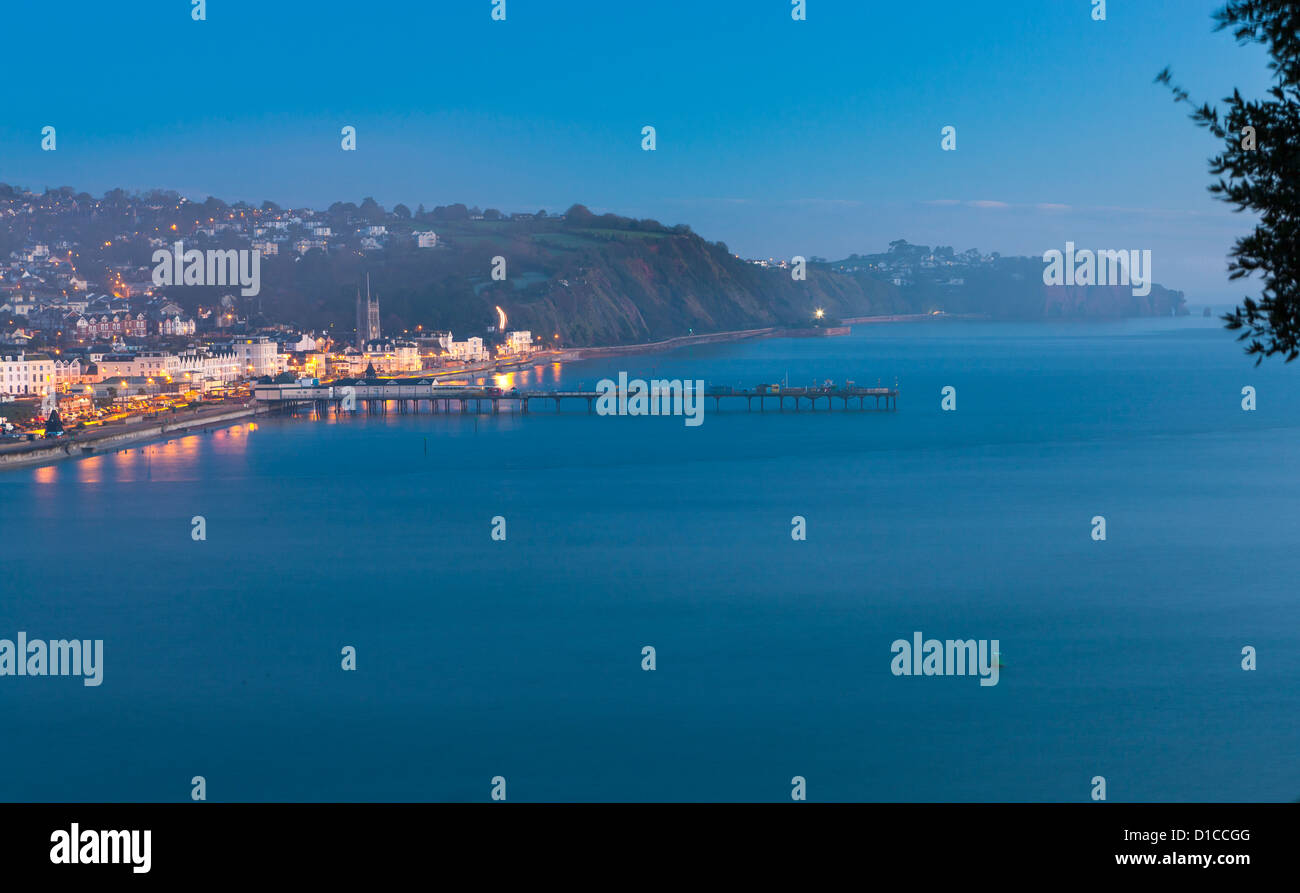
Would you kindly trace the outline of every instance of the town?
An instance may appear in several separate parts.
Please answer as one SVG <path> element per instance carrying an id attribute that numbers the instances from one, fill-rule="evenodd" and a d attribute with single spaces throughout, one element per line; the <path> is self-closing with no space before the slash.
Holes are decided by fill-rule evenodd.
<path id="1" fill-rule="evenodd" d="M 130 259 L 169 254 L 182 238 L 198 246 L 218 245 L 232 254 L 236 247 L 268 257 L 334 249 L 367 254 L 402 238 L 416 251 L 437 248 L 437 234 L 417 221 L 401 235 L 373 223 L 365 210 L 348 204 L 329 213 L 225 205 L 214 200 L 199 205 L 168 192 L 133 198 L 117 191 L 99 199 L 65 189 L 36 194 L 0 185 L 0 214 L 9 230 L 0 237 L 0 293 L 0 439 L 29 439 L 188 407 L 244 403 L 255 381 L 314 379 L 318 382 L 365 375 L 488 373 L 503 367 L 564 356 L 554 341 L 542 351 L 529 331 L 507 329 L 506 312 L 497 307 L 498 325 L 457 341 L 451 331 L 382 331 L 379 295 L 373 293 L 368 279 L 356 282 L 356 331 L 310 330 L 266 319 L 252 299 L 246 275 L 229 277 L 229 289 L 207 289 L 212 298 L 190 310 L 166 294 L 169 278 L 155 276 L 156 263 Z M 21 218 L 58 220 L 57 232 L 53 226 L 22 225 Z M 101 235 L 105 218 L 118 229 L 128 220 L 134 228 Z"/>

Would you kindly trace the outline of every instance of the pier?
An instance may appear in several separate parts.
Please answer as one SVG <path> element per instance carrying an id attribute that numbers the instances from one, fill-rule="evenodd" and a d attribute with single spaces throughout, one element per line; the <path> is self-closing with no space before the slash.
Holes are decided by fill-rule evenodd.
<path id="1" fill-rule="evenodd" d="M 405 379 L 350 379 L 327 383 L 257 384 L 252 389 L 257 404 L 292 411 L 306 407 L 320 412 L 361 411 L 386 414 L 391 404 L 398 413 L 451 413 L 496 414 L 505 408 L 525 415 L 537 410 L 559 412 L 566 408 L 585 407 L 586 413 L 595 413 L 597 402 L 606 393 L 595 390 L 529 390 L 450 385 L 431 378 Z M 848 382 L 841 386 L 809 387 L 784 387 L 776 385 L 758 385 L 750 388 L 718 386 L 707 387 L 695 394 L 695 399 L 711 403 L 715 412 L 743 401 L 748 412 L 818 411 L 823 400 L 825 412 L 840 408 L 845 411 L 897 411 L 898 388 L 860 387 Z M 616 390 L 608 393 L 617 401 L 624 397 Z"/>

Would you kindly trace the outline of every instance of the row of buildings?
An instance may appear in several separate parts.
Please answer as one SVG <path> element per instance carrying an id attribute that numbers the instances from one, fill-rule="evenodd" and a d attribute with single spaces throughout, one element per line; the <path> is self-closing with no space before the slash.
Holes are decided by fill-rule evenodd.
<path id="1" fill-rule="evenodd" d="M 62 340 L 76 340 L 83 343 L 116 337 L 144 338 L 153 335 L 164 337 L 183 337 L 196 334 L 196 323 L 180 306 L 163 298 L 146 301 L 142 309 L 134 310 L 127 299 L 105 294 L 86 294 L 40 300 L 11 299 L 0 304 L 0 312 L 23 320 L 28 339 L 36 332 L 43 332 Z"/>
<path id="2" fill-rule="evenodd" d="M 322 379 L 364 375 L 371 371 L 381 375 L 406 374 L 449 365 L 488 362 L 493 355 L 480 336 L 457 342 L 450 332 L 435 332 L 410 340 L 374 338 L 360 346 L 348 345 L 340 349 L 327 336 L 297 335 L 281 340 L 263 335 L 175 350 L 152 348 L 131 349 L 123 342 L 53 354 L 20 350 L 0 355 L 0 394 L 9 397 L 44 397 L 50 394 L 86 393 L 89 386 L 97 396 L 116 396 L 98 385 L 118 383 L 119 394 L 134 386 L 153 385 L 152 393 L 173 389 L 209 393 L 243 381 L 291 372 L 298 376 Z M 533 349 L 530 332 L 512 330 L 500 350 L 501 355 L 523 356 Z"/>
<path id="3" fill-rule="evenodd" d="M 86 388 L 113 379 L 155 379 L 160 383 L 174 383 L 180 388 L 204 393 L 258 375 L 276 374 L 283 369 L 275 342 L 262 338 L 242 341 L 231 345 L 213 345 L 179 351 L 143 350 L 134 352 L 97 349 L 58 355 L 22 351 L 0 355 L 0 394 L 9 397 L 45 397 L 51 394 L 82 393 Z"/>
<path id="4" fill-rule="evenodd" d="M 449 331 L 387 338 L 381 330 L 378 298 L 358 290 L 356 336 L 348 343 L 295 331 L 293 321 L 269 323 L 275 310 L 245 296 L 213 290 L 184 308 L 153 282 L 153 266 L 142 259 L 181 240 L 197 249 L 251 246 L 266 255 L 302 255 L 315 249 L 349 254 L 384 248 L 442 249 L 432 221 L 454 218 L 396 207 L 390 215 L 368 198 L 359 206 L 338 203 L 327 211 L 281 209 L 269 202 L 258 208 L 241 203 L 231 206 L 213 199 L 197 204 L 175 194 L 158 191 L 132 196 L 114 189 L 100 199 L 63 188 L 38 194 L 0 185 L 0 229 L 21 239 L 0 265 L 0 400 L 58 395 L 103 396 L 177 391 L 209 393 L 246 381 L 287 372 L 321 379 L 376 374 L 393 375 L 488 362 L 494 351 L 480 336 L 457 341 Z M 531 333 L 505 330 L 498 355 L 518 356 L 532 351 Z"/>

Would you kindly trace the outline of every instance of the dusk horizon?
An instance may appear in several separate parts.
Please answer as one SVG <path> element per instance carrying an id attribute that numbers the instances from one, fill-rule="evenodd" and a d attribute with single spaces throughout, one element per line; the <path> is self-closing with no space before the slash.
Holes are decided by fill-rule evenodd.
<path id="1" fill-rule="evenodd" d="M 139 92 L 103 95 L 82 109 L 80 56 L 50 73 L 50 82 L 30 95 L 16 95 L 0 128 L 0 179 L 38 190 L 68 185 L 85 191 L 171 189 L 189 198 L 316 207 L 371 196 L 386 207 L 465 203 L 516 211 L 584 204 L 596 211 L 684 224 L 748 257 L 846 256 L 884 249 L 894 238 L 1031 257 L 1072 237 L 1081 244 L 1102 239 L 1153 248 L 1161 281 L 1199 303 L 1233 303 L 1241 297 L 1225 276 L 1226 257 L 1243 221 L 1199 188 L 1212 142 L 1196 135 L 1154 76 L 1170 65 L 1199 99 L 1216 102 L 1234 85 L 1260 96 L 1268 86 L 1264 55 L 1212 30 L 1215 0 L 1113 3 L 1106 21 L 1092 21 L 1087 8 L 1025 0 L 975 4 L 943 0 L 884 9 L 838 0 L 817 0 L 803 21 L 744 14 L 745 4 L 668 2 L 649 9 L 590 0 L 545 7 L 516 1 L 506 21 L 492 21 L 470 3 L 423 8 L 382 1 L 343 31 L 346 3 L 315 3 L 310 15 L 231 0 L 195 24 L 184 9 L 137 24 L 152 31 L 129 38 L 109 10 L 87 4 L 62 22 L 69 40 L 148 40 L 155 51 Z M 291 34 L 326 58 L 374 55 L 384 75 L 372 79 L 343 64 L 279 61 L 272 67 L 225 64 L 230 53 L 262 53 L 276 34 Z M 41 152 L 40 129 L 61 125 L 58 152 Z M 357 152 L 339 152 L 341 127 L 357 128 Z M 657 151 L 640 150 L 644 125 L 657 127 Z M 14 27 L 35 27 L 38 7 L 22 7 Z M 957 127 L 957 151 L 939 150 L 946 126 Z M 128 72 L 140 64 L 129 51 L 113 63 Z M 39 64 L 20 43 L 14 65 Z M 448 44 L 436 36 L 452 32 L 474 36 Z M 618 43 L 618 57 L 600 51 L 601 41 Z M 782 58 L 801 59 L 798 70 L 786 70 Z M 254 7 L 258 28 L 244 27 Z"/>

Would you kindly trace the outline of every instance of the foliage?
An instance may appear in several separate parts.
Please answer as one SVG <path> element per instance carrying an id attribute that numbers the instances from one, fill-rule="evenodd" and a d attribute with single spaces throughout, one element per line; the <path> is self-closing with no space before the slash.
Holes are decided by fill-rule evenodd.
<path id="1" fill-rule="evenodd" d="M 1240 211 L 1255 211 L 1260 218 L 1252 233 L 1237 239 L 1229 260 L 1230 279 L 1239 280 L 1260 273 L 1263 283 L 1259 299 L 1248 296 L 1224 319 L 1229 330 L 1243 330 L 1239 340 L 1250 340 L 1246 352 L 1258 356 L 1257 365 L 1264 357 L 1283 353 L 1288 363 L 1300 355 L 1300 110 L 1300 7 L 1291 0 L 1232 0 L 1216 13 L 1217 31 L 1230 29 L 1238 42 L 1266 45 L 1275 82 L 1264 100 L 1245 100 L 1237 89 L 1223 100 L 1227 108 L 1222 112 L 1205 102 L 1198 107 L 1183 88 L 1174 85 L 1168 67 L 1155 79 L 1171 88 L 1175 101 L 1192 105 L 1191 118 L 1225 144 L 1222 152 L 1210 159 L 1210 173 L 1219 179 L 1208 190 Z"/>

